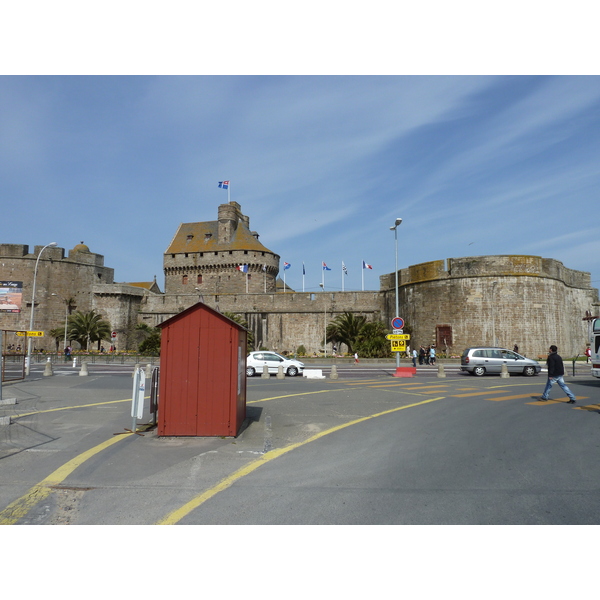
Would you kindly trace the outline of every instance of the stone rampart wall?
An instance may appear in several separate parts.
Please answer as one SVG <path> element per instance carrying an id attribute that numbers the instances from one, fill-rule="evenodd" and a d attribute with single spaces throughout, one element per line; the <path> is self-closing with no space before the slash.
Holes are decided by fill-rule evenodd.
<path id="1" fill-rule="evenodd" d="M 516 343 L 521 353 L 534 357 L 545 355 L 550 344 L 556 344 L 565 356 L 583 352 L 587 338 L 587 326 L 582 318 L 594 303 L 598 303 L 598 290 L 591 287 L 589 273 L 568 269 L 559 261 L 532 256 L 512 255 L 459 258 L 414 265 L 399 272 L 400 315 L 413 330 L 412 343 L 418 345 L 440 344 L 441 327 L 450 328 L 452 341 L 449 351 L 459 355 L 464 348 L 474 345 L 498 345 L 510 348 Z M 380 277 L 386 306 L 385 315 L 391 316 L 394 304 L 394 273 Z"/>

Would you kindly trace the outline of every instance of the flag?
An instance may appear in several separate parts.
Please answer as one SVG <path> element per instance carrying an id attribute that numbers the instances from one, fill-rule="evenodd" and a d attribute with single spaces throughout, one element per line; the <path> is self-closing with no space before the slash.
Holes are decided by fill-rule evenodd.
<path id="1" fill-rule="evenodd" d="M 343 261 L 342 262 L 342 269 L 345 274 L 348 275 L 348 272 L 346 267 Z"/>
<path id="2" fill-rule="evenodd" d="M 305 266 L 303 262 L 303 275 L 305 275 Z"/>
<path id="3" fill-rule="evenodd" d="M 245 273 L 248 272 L 248 265 L 240 265 L 235 268 L 240 271 Z"/>
<path id="4" fill-rule="evenodd" d="M 363 269 L 370 269 L 374 268 L 372 266 L 368 264 L 363 260 Z"/>
<path id="5" fill-rule="evenodd" d="M 264 264 L 262 269 L 265 273 L 267 269 L 267 266 L 268 265 Z"/>
<path id="6" fill-rule="evenodd" d="M 229 185 L 229 181 L 220 181 L 222 182 L 218 182 L 218 187 L 224 189 L 228 189 Z"/>
<path id="7" fill-rule="evenodd" d="M 286 262 L 284 262 L 284 270 L 289 269 L 291 266 L 291 264 Z"/>
<path id="8" fill-rule="evenodd" d="M 331 270 L 331 268 L 327 267 L 326 263 L 324 262 L 322 262 L 322 268 L 324 271 L 327 270 Z"/>

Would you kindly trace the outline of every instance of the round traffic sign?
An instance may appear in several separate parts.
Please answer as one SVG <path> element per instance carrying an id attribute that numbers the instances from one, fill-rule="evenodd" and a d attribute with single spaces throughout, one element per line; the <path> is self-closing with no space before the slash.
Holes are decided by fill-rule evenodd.
<path id="1" fill-rule="evenodd" d="M 117 332 L 113 331 L 111 334 L 112 339 L 113 338 L 116 338 L 117 336 Z"/>
<path id="2" fill-rule="evenodd" d="M 403 329 L 405 323 L 403 319 L 400 317 L 396 317 L 392 319 L 392 328 L 395 329 Z"/>

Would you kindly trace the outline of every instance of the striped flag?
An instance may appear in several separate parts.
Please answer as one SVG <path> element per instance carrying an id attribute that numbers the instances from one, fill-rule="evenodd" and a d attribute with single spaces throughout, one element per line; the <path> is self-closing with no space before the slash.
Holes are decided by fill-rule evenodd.
<path id="1" fill-rule="evenodd" d="M 363 259 L 363 269 L 373 269 L 373 267 L 369 264 L 367 264 Z"/>
<path id="2" fill-rule="evenodd" d="M 247 273 L 248 271 L 248 265 L 240 265 L 236 267 L 236 269 L 242 272 Z"/>

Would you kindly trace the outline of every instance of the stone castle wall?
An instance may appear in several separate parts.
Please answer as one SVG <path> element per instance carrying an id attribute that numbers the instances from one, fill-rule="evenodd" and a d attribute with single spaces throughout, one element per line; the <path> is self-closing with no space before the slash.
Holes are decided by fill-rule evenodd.
<path id="1" fill-rule="evenodd" d="M 209 306 L 222 312 L 230 312 L 243 316 L 254 334 L 256 348 L 263 346 L 273 350 L 293 352 L 302 344 L 310 354 L 322 350 L 326 325 L 339 315 L 348 312 L 366 316 L 368 320 L 380 320 L 383 308 L 382 295 L 374 290 L 363 292 L 332 292 L 306 293 L 294 292 L 270 294 L 232 294 L 204 295 L 202 299 Z M 140 321 L 155 326 L 200 300 L 197 294 L 163 296 L 148 296 L 145 300 L 140 312 Z M 331 345 L 327 351 L 331 353 Z"/>
<path id="2" fill-rule="evenodd" d="M 65 325 L 65 299 L 74 299 L 72 310 L 95 310 L 104 316 L 118 333 L 117 344 L 118 349 L 135 349 L 135 337 L 130 334 L 138 322 L 154 326 L 201 300 L 213 308 L 243 316 L 254 334 L 256 345 L 276 350 L 293 352 L 302 344 L 309 353 L 322 351 L 325 328 L 338 314 L 349 312 L 389 324 L 395 312 L 395 273 L 380 276 L 380 291 L 359 292 L 277 293 L 268 285 L 265 294 L 263 265 L 267 264 L 272 276 L 279 271 L 279 257 L 271 252 L 266 258 L 260 251 L 238 249 L 220 252 L 201 265 L 203 275 L 222 278 L 207 284 L 207 292 L 191 280 L 181 286 L 180 291 L 163 294 L 151 292 L 147 289 L 113 282 L 114 270 L 104 266 L 104 256 L 76 247 L 66 257 L 64 248 L 45 249 L 38 266 L 34 329 L 46 331 Z M 582 353 L 587 339 L 587 323 L 582 320 L 587 310 L 598 313 L 598 289 L 592 288 L 589 273 L 568 269 L 558 260 L 533 256 L 509 255 L 453 258 L 412 265 L 398 272 L 400 312 L 412 334 L 411 346 L 435 344 L 440 352 L 446 350 L 457 355 L 471 345 L 498 345 L 511 348 L 516 343 L 522 353 L 535 357 L 545 354 L 550 344 L 556 344 L 564 356 Z M 27 245 L 0 244 L 0 280 L 24 281 L 22 313 L 0 313 L 0 328 L 10 330 L 29 329 L 30 305 L 35 262 L 43 246 L 36 246 L 31 254 Z M 241 291 L 245 286 L 245 274 L 226 267 L 237 264 L 252 264 L 248 295 Z M 37 349 L 54 350 L 54 341 L 48 337 L 36 339 Z M 182 256 L 189 264 L 176 267 L 188 270 L 195 258 Z M 165 256 L 165 266 L 171 258 Z"/>
<path id="3" fill-rule="evenodd" d="M 566 268 L 560 261 L 533 256 L 510 255 L 456 258 L 413 265 L 399 272 L 399 301 L 403 318 L 413 331 L 412 345 L 436 344 L 439 350 L 444 350 L 443 337 L 449 342 L 449 351 L 459 355 L 464 348 L 474 345 L 497 345 L 510 348 L 516 343 L 520 352 L 532 357 L 545 355 L 550 344 L 556 344 L 565 356 L 583 352 L 587 338 L 587 325 L 582 319 L 586 311 L 598 302 L 598 290 L 591 287 L 590 274 Z M 380 277 L 382 292 L 386 297 L 386 314 L 390 315 L 394 305 L 394 273 Z"/>
<path id="4" fill-rule="evenodd" d="M 55 342 L 47 335 L 50 329 L 65 326 L 66 300 L 72 299 L 71 309 L 86 312 L 96 307 L 93 288 L 97 284 L 108 285 L 113 283 L 114 269 L 105 267 L 103 256 L 89 252 L 77 250 L 77 246 L 65 256 L 65 249 L 58 247 L 46 248 L 39 260 L 36 281 L 36 292 L 33 330 L 46 332 L 45 338 L 35 338 L 35 347 L 49 351 L 55 350 Z M 36 262 L 43 245 L 35 246 L 33 252 L 29 253 L 29 246 L 17 244 L 0 244 L 0 280 L 23 281 L 23 301 L 20 313 L 0 313 L 0 328 L 7 330 L 29 330 L 34 273 Z M 4 343 L 14 343 L 8 340 Z"/>

